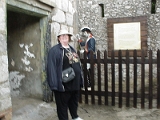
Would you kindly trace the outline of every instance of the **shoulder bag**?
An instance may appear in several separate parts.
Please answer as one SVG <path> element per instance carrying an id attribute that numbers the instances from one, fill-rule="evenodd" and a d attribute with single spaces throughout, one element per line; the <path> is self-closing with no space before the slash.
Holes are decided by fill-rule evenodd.
<path id="1" fill-rule="evenodd" d="M 70 67 L 62 71 L 62 80 L 65 84 L 66 83 L 74 79 L 75 75 L 75 73 L 72 67 Z"/>

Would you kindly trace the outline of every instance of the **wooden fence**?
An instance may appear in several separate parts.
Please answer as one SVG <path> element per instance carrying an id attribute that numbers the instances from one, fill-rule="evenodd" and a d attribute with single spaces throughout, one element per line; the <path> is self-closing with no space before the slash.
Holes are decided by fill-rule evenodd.
<path id="1" fill-rule="evenodd" d="M 82 56 L 81 59 L 81 62 L 84 69 L 84 87 L 85 88 L 80 91 L 80 103 L 84 102 L 86 104 L 96 104 L 96 102 L 100 105 L 102 104 L 107 105 L 111 104 L 113 106 L 118 105 L 121 109 L 122 105 L 126 105 L 126 107 L 133 107 L 137 108 L 137 104 L 140 104 L 141 108 L 145 108 L 146 102 L 148 103 L 147 106 L 149 109 L 153 108 L 153 100 L 157 101 L 156 102 L 156 106 L 159 110 L 160 106 L 160 56 L 160 52 L 158 49 L 157 54 L 157 56 L 154 60 L 152 56 L 153 55 L 152 50 L 148 51 L 148 57 L 144 56 L 143 52 L 144 52 L 142 49 L 141 53 L 142 51 L 141 57 L 137 57 L 137 52 L 138 51 L 134 50 L 131 58 L 128 50 L 125 51 L 126 53 L 125 57 L 122 57 L 122 51 L 120 50 L 118 51 L 118 55 L 119 56 L 115 57 L 115 52 L 113 51 L 111 52 L 111 56 L 109 57 L 108 58 L 107 51 L 104 51 L 103 58 L 102 60 L 100 51 L 97 51 L 97 57 L 95 60 L 93 57 L 93 53 L 91 53 L 91 59 L 86 59 L 86 52 L 82 55 L 78 50 L 78 54 Z M 91 90 L 88 90 L 87 83 L 87 63 L 90 63 L 91 67 Z M 156 65 L 157 69 L 156 70 L 156 87 L 154 90 L 153 87 L 153 75 L 153 65 Z M 133 90 L 131 90 L 130 81 L 131 83 L 130 76 L 130 65 L 133 65 L 133 78 L 132 83 L 133 81 L 133 87 L 132 85 Z M 146 82 L 145 71 L 145 65 L 148 65 L 148 82 Z M 111 81 L 110 90 L 109 87 L 109 81 L 108 66 L 110 66 L 111 74 Z M 139 80 L 137 74 L 137 71 L 138 65 L 140 65 L 141 76 Z M 126 65 L 125 70 L 125 82 L 123 79 L 123 74 L 122 70 L 123 70 L 122 66 Z M 115 77 L 116 72 L 115 71 L 115 65 L 117 65 L 118 73 L 118 77 Z M 118 89 L 119 90 L 115 91 L 116 87 L 116 81 L 118 81 Z M 95 67 L 96 67 L 97 71 L 97 75 L 95 80 Z M 140 88 L 138 92 L 138 83 L 140 80 Z M 103 73 L 104 84 L 102 84 L 102 75 Z M 97 84 L 95 84 L 95 81 L 96 81 Z M 103 72 L 102 74 L 102 70 L 103 68 Z M 148 86 L 147 90 L 146 86 Z"/>

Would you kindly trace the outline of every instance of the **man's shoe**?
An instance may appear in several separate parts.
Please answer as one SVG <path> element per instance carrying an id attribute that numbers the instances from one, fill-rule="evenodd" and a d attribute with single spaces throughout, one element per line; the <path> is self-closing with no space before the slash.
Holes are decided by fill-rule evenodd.
<path id="1" fill-rule="evenodd" d="M 91 91 L 91 87 L 88 87 L 87 90 L 90 91 Z M 83 91 L 85 91 L 85 88 L 82 88 Z"/>
<path id="2" fill-rule="evenodd" d="M 79 117 L 72 120 L 84 120 Z"/>
<path id="3" fill-rule="evenodd" d="M 86 88 L 90 91 L 91 91 L 91 87 Z"/>

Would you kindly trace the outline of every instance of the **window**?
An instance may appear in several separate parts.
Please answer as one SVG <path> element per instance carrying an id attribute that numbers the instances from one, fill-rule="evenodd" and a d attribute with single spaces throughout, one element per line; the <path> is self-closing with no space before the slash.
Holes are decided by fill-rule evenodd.
<path id="1" fill-rule="evenodd" d="M 156 12 L 156 0 L 151 0 L 151 14 L 155 14 Z"/>
<path id="2" fill-rule="evenodd" d="M 102 4 L 99 4 L 101 13 L 101 17 L 104 17 L 104 4 L 100 3 Z"/>

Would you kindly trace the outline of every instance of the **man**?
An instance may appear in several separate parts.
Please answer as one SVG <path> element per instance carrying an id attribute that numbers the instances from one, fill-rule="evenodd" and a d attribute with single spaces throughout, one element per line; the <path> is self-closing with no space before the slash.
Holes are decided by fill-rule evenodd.
<path id="1" fill-rule="evenodd" d="M 83 27 L 82 29 L 81 27 L 81 32 L 83 32 L 83 35 L 88 38 L 87 39 L 86 41 L 82 41 L 81 39 L 77 41 L 79 42 L 81 46 L 84 46 L 85 51 L 87 54 L 87 59 L 90 59 L 91 57 L 91 53 L 90 55 L 91 51 L 94 53 L 94 58 L 96 58 L 95 49 L 95 42 L 96 44 L 95 38 L 94 38 L 90 28 L 88 27 Z M 87 67 L 88 73 L 87 77 L 88 83 L 88 87 L 92 86 L 91 85 L 90 74 L 90 65 L 91 64 L 87 63 Z"/>
<path id="2" fill-rule="evenodd" d="M 79 42 L 81 46 L 84 46 L 85 51 L 87 54 L 87 58 L 90 59 L 90 54 L 92 50 L 94 54 L 94 58 L 96 58 L 95 51 L 95 38 L 94 38 L 90 28 L 88 27 L 83 27 L 82 29 L 81 27 L 81 32 L 83 32 L 84 36 L 88 38 L 87 39 L 86 41 L 82 41 L 81 39 L 77 42 Z"/>

